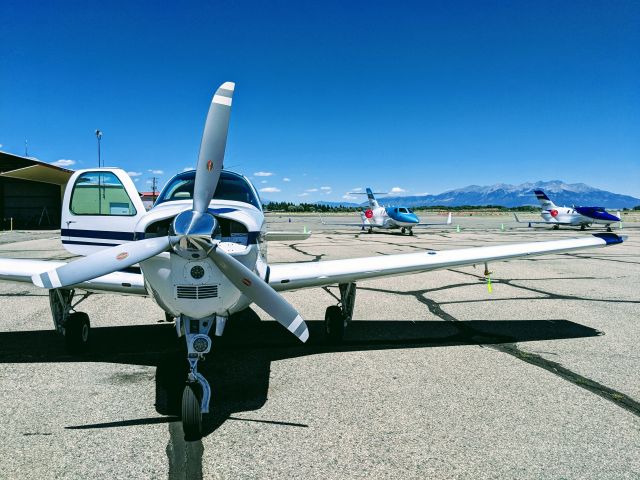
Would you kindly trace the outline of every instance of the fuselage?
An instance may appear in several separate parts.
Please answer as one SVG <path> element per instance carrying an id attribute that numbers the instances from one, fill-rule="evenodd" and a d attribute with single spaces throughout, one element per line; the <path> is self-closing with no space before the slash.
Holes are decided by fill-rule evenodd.
<path id="1" fill-rule="evenodd" d="M 146 213 L 133 183 L 122 169 L 97 169 L 76 172 L 70 180 L 71 187 L 65 193 L 62 221 L 62 241 L 65 248 L 75 254 L 86 255 L 133 240 L 172 235 L 172 222 L 178 214 L 192 209 L 195 171 L 182 172 L 171 179 L 163 189 L 153 207 Z M 214 315 L 227 316 L 248 307 L 251 302 L 236 288 L 203 251 L 180 250 L 181 245 L 174 245 L 173 249 L 140 262 L 146 289 L 158 305 L 173 316 L 183 315 L 198 319 Z M 214 197 L 209 206 L 208 213 L 214 216 L 218 225 L 212 238 L 222 250 L 234 257 L 263 279 L 267 279 L 268 271 L 266 263 L 265 220 L 260 200 L 255 188 L 246 177 L 232 172 L 222 171 Z"/>
<path id="2" fill-rule="evenodd" d="M 369 208 L 362 213 L 362 219 L 365 226 L 369 225 L 376 226 L 387 229 L 409 228 L 419 223 L 417 215 L 410 209 L 406 207 L 385 207 L 380 206 L 373 208 Z"/>
<path id="3" fill-rule="evenodd" d="M 544 220 L 552 224 L 581 225 L 601 224 L 606 225 L 621 221 L 618 217 L 606 212 L 602 207 L 576 207 L 572 208 L 555 206 L 548 208 L 542 208 L 541 215 Z"/>

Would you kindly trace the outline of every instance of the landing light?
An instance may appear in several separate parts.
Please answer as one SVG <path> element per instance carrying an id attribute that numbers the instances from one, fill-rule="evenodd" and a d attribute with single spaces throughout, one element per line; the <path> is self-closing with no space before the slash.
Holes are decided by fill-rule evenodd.
<path id="1" fill-rule="evenodd" d="M 204 352 L 208 349 L 209 345 L 209 341 L 206 338 L 202 337 L 197 337 L 193 342 L 193 348 L 196 352 L 200 353 Z"/>

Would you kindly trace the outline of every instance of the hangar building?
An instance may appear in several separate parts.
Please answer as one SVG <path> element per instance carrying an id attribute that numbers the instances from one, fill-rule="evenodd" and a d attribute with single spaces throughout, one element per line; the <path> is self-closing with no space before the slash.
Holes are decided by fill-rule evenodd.
<path id="1" fill-rule="evenodd" d="M 60 218 L 62 199 L 66 185 L 73 171 L 33 159 L 0 151 L 0 229 L 7 230 L 13 225 L 13 229 L 37 229 L 60 228 Z"/>

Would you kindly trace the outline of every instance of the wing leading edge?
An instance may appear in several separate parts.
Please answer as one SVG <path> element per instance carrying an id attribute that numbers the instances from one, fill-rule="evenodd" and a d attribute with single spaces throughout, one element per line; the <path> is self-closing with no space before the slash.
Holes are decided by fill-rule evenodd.
<path id="1" fill-rule="evenodd" d="M 73 286 L 84 290 L 100 292 L 111 292 L 132 295 L 148 295 L 144 285 L 143 275 L 140 273 L 133 273 L 119 271 L 96 278 Z M 66 262 L 22 259 L 0 259 L 0 280 L 17 282 L 32 283 L 32 276 L 55 269 L 66 264 Z"/>
<path id="2" fill-rule="evenodd" d="M 472 248 L 389 255 L 317 262 L 278 264 L 270 265 L 269 283 L 276 291 L 283 291 L 353 282 L 358 280 L 423 272 L 452 267 L 494 261 L 502 261 L 522 257 L 561 253 L 622 243 L 625 238 L 611 233 L 603 233 L 581 238 Z"/>

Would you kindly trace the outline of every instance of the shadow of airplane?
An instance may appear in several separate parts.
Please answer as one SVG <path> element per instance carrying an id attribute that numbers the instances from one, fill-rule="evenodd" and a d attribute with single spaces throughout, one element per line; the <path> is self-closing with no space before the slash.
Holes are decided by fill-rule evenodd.
<path id="1" fill-rule="evenodd" d="M 215 337 L 213 350 L 198 369 L 210 382 L 212 389 L 211 412 L 203 426 L 205 436 L 214 431 L 228 419 L 307 427 L 303 424 L 233 418 L 232 413 L 257 410 L 266 404 L 269 384 L 270 366 L 273 361 L 322 353 L 509 343 L 598 336 L 602 332 L 565 320 L 457 321 L 354 321 L 346 331 L 344 343 L 337 345 L 329 344 L 324 339 L 322 321 L 307 321 L 311 336 L 307 344 L 301 344 L 276 322 L 260 320 L 253 310 L 249 309 L 228 320 L 224 337 Z M 174 325 L 169 324 L 93 328 L 91 351 L 79 356 L 68 355 L 64 348 L 64 343 L 54 331 L 29 331 L 0 333 L 0 363 L 85 362 L 105 362 L 156 366 L 156 411 L 166 417 L 139 419 L 66 427 L 72 429 L 106 428 L 179 421 L 181 396 L 188 367 L 184 342 L 176 338 Z"/>

